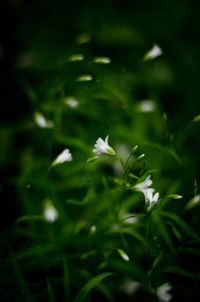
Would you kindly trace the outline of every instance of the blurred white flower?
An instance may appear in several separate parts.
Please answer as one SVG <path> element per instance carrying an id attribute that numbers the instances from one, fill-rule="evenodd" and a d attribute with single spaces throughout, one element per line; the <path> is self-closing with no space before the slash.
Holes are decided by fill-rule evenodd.
<path id="1" fill-rule="evenodd" d="M 57 210 L 53 205 L 49 199 L 48 199 L 44 201 L 46 202 L 45 203 L 44 216 L 45 220 L 51 223 L 53 223 L 58 217 L 58 212 Z"/>
<path id="2" fill-rule="evenodd" d="M 144 181 L 136 185 L 135 186 L 136 191 L 138 191 L 142 192 L 152 185 L 153 182 L 152 181 L 150 178 L 151 178 L 151 175 L 148 175 Z"/>
<path id="3" fill-rule="evenodd" d="M 138 282 L 130 280 L 128 280 L 121 286 L 121 290 L 128 296 L 132 296 L 140 287 L 142 285 Z"/>
<path id="4" fill-rule="evenodd" d="M 136 215 L 138 214 L 136 213 L 125 213 L 127 214 L 123 215 L 122 219 L 125 223 L 129 224 L 133 224 L 138 222 L 139 220 L 139 219 Z"/>
<path id="5" fill-rule="evenodd" d="M 34 119 L 37 125 L 42 128 L 53 128 L 54 124 L 52 121 L 48 120 L 46 120 L 44 116 L 39 112 L 35 112 L 34 115 Z"/>
<path id="6" fill-rule="evenodd" d="M 77 100 L 73 97 L 67 97 L 65 100 L 66 105 L 67 105 L 72 108 L 76 108 L 78 105 L 78 104 Z"/>
<path id="7" fill-rule="evenodd" d="M 189 209 L 190 209 L 199 204 L 200 204 L 200 194 L 195 196 L 187 203 L 186 208 Z"/>
<path id="8" fill-rule="evenodd" d="M 62 151 L 61 154 L 59 154 L 53 162 L 52 166 L 53 166 L 64 163 L 64 162 L 68 162 L 72 161 L 72 156 L 69 150 L 70 149 L 66 149 Z"/>
<path id="9" fill-rule="evenodd" d="M 164 283 L 164 284 L 157 288 L 157 295 L 160 302 L 169 302 L 171 300 L 172 296 L 169 292 L 171 289 L 172 288 L 170 284 L 168 283 Z"/>
<path id="10" fill-rule="evenodd" d="M 151 50 L 150 50 L 145 54 L 144 58 L 145 62 L 147 60 L 151 60 L 159 56 L 163 53 L 161 48 L 158 46 L 160 45 L 154 44 Z"/>
<path id="11" fill-rule="evenodd" d="M 98 138 L 99 139 L 95 142 L 97 143 L 93 146 L 96 148 L 93 149 L 93 153 L 97 156 L 101 155 L 102 154 L 114 155 L 116 154 L 114 150 L 111 146 L 108 145 L 108 140 L 109 136 L 108 135 L 105 139 L 105 141 L 102 140 L 104 139 Z"/>
<path id="12" fill-rule="evenodd" d="M 146 113 L 150 112 L 153 112 L 155 109 L 155 103 L 151 100 L 142 100 L 138 105 L 138 107 L 139 111 L 144 112 L 148 112 Z"/>
<path id="13" fill-rule="evenodd" d="M 90 232 L 91 235 L 95 233 L 96 231 L 96 226 L 94 224 L 92 227 L 91 225 Z"/>

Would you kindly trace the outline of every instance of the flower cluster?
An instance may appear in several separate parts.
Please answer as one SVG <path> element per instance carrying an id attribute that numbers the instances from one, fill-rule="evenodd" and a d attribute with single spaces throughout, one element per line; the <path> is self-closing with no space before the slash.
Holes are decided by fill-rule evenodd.
<path id="1" fill-rule="evenodd" d="M 143 193 L 145 197 L 145 202 L 147 206 L 148 211 L 149 210 L 157 203 L 159 198 L 159 194 L 158 192 L 154 194 L 155 190 L 155 189 L 149 187 L 152 185 L 153 181 L 149 178 L 152 176 L 148 175 L 144 181 L 136 185 L 135 186 L 135 190 Z"/>

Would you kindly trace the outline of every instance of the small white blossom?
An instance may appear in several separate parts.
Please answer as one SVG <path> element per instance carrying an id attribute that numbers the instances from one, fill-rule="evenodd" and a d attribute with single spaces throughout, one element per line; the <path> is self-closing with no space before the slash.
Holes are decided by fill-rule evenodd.
<path id="1" fill-rule="evenodd" d="M 94 224 L 90 229 L 90 233 L 91 235 L 95 233 L 96 231 L 96 226 Z"/>
<path id="2" fill-rule="evenodd" d="M 151 176 L 149 174 L 144 181 L 136 185 L 135 186 L 136 190 L 142 192 L 152 185 L 152 183 L 153 183 L 151 179 L 150 180 Z"/>
<path id="3" fill-rule="evenodd" d="M 50 201 L 47 200 L 47 201 L 44 211 L 44 216 L 45 220 L 51 223 L 53 223 L 58 217 L 58 212 L 56 208 L 52 205 Z"/>
<path id="4" fill-rule="evenodd" d="M 72 108 L 76 108 L 78 105 L 78 104 L 77 100 L 73 97 L 67 97 L 65 100 L 66 105 L 67 105 Z"/>
<path id="5" fill-rule="evenodd" d="M 164 284 L 157 288 L 157 295 L 160 302 L 169 302 L 171 300 L 172 296 L 169 292 L 171 289 L 172 288 L 170 284 L 168 283 L 164 283 Z"/>
<path id="6" fill-rule="evenodd" d="M 192 200 L 193 203 L 196 204 L 200 202 L 200 195 L 196 195 Z"/>
<path id="7" fill-rule="evenodd" d="M 64 163 L 64 162 L 68 162 L 72 161 L 72 156 L 69 150 L 70 149 L 66 149 L 62 151 L 61 154 L 58 155 L 54 161 L 52 165 L 53 166 Z"/>
<path id="8" fill-rule="evenodd" d="M 97 156 L 98 156 L 102 154 L 115 155 L 115 153 L 114 149 L 110 146 L 108 144 L 108 140 L 109 136 L 108 135 L 105 139 L 105 141 L 102 140 L 104 139 L 98 138 L 99 139 L 95 142 L 97 143 L 93 146 L 96 148 L 93 149 L 93 153 Z"/>
<path id="9" fill-rule="evenodd" d="M 148 112 L 146 113 L 150 112 L 153 112 L 155 109 L 155 103 L 151 100 L 142 100 L 138 105 L 138 107 L 139 111 L 144 112 Z"/>
<path id="10" fill-rule="evenodd" d="M 121 290 L 128 296 L 132 296 L 140 287 L 142 285 L 138 282 L 130 280 L 128 280 L 121 286 Z"/>
<path id="11" fill-rule="evenodd" d="M 148 208 L 149 211 L 157 202 L 159 198 L 159 194 L 158 192 L 154 194 L 153 194 L 155 190 L 152 188 L 148 188 L 148 189 L 143 191 L 143 193 L 145 197 L 145 202 L 146 204 L 149 203 Z"/>
<path id="12" fill-rule="evenodd" d="M 52 121 L 48 120 L 46 120 L 44 116 L 39 112 L 35 112 L 34 117 L 34 119 L 37 125 L 42 128 L 53 128 L 54 125 Z"/>
<path id="13" fill-rule="evenodd" d="M 159 198 L 159 194 L 158 192 L 154 194 L 155 190 L 154 188 L 149 188 L 152 184 L 153 183 L 151 179 L 149 178 L 151 177 L 149 174 L 144 181 L 140 183 L 135 186 L 136 191 L 142 192 L 144 194 L 145 198 L 145 203 L 148 204 L 148 210 L 150 210 L 157 202 Z"/>
<path id="14" fill-rule="evenodd" d="M 156 44 L 154 44 L 151 50 L 150 50 L 145 54 L 144 58 L 145 62 L 147 60 L 151 60 L 159 56 L 163 53 L 161 48 Z"/>

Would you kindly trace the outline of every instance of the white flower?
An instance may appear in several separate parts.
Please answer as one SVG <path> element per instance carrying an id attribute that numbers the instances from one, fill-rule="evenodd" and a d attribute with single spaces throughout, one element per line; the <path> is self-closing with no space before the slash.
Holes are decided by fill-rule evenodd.
<path id="1" fill-rule="evenodd" d="M 98 138 L 99 139 L 95 142 L 97 143 L 93 146 L 96 148 L 93 149 L 93 153 L 97 156 L 101 155 L 102 154 L 115 155 L 115 152 L 113 148 L 108 145 L 108 140 L 109 136 L 108 135 L 105 139 L 105 141 L 102 140 L 104 139 Z"/>
<path id="2" fill-rule="evenodd" d="M 59 164 L 63 164 L 61 163 L 72 161 L 72 156 L 69 150 L 70 149 L 66 149 L 62 151 L 61 154 L 59 154 L 53 162 L 52 166 L 58 165 Z"/>
<path id="3" fill-rule="evenodd" d="M 72 108 L 76 108 L 78 105 L 78 103 L 76 99 L 72 97 L 67 97 L 65 101 L 65 102 L 68 106 Z"/>
<path id="4" fill-rule="evenodd" d="M 144 181 L 136 185 L 135 184 L 136 191 L 138 191 L 142 192 L 148 188 L 148 187 L 152 185 L 153 182 L 152 181 L 150 178 L 152 176 L 148 175 Z"/>
<path id="5" fill-rule="evenodd" d="M 159 198 L 159 194 L 158 192 L 154 194 L 153 194 L 155 190 L 153 188 L 149 188 L 145 190 L 144 189 L 143 193 L 145 197 L 145 202 L 146 204 L 149 203 L 148 208 L 149 211 L 157 202 Z"/>
<path id="6" fill-rule="evenodd" d="M 58 218 L 58 213 L 55 207 L 53 206 L 47 206 L 44 211 L 44 216 L 47 221 L 52 223 L 53 222 Z"/>
<path id="7" fill-rule="evenodd" d="M 147 60 L 151 60 L 159 56 L 163 53 L 161 48 L 156 44 L 154 44 L 151 50 L 150 50 L 145 54 L 144 58 L 145 62 Z"/>
<path id="8" fill-rule="evenodd" d="M 128 280 L 121 286 L 121 290 L 122 290 L 127 294 L 125 295 L 131 296 L 140 288 L 141 284 L 138 282 L 130 280 Z"/>
<path id="9" fill-rule="evenodd" d="M 35 112 L 34 117 L 36 123 L 39 127 L 44 128 L 53 128 L 54 125 L 52 121 L 48 120 L 46 120 L 44 116 L 39 112 Z"/>
<path id="10" fill-rule="evenodd" d="M 155 109 L 155 103 L 151 100 L 143 100 L 139 103 L 138 107 L 139 111 L 144 112 L 148 112 L 146 113 L 150 112 L 153 112 Z"/>
<path id="11" fill-rule="evenodd" d="M 164 284 L 157 288 L 157 295 L 160 302 L 169 302 L 171 300 L 172 296 L 169 292 L 171 289 L 171 285 L 168 283 L 164 283 Z"/>
<path id="12" fill-rule="evenodd" d="M 153 183 L 151 179 L 149 178 L 151 177 L 149 174 L 144 181 L 140 183 L 135 186 L 136 191 L 142 192 L 144 194 L 145 198 L 145 203 L 148 204 L 148 210 L 150 210 L 157 202 L 159 198 L 159 194 L 158 192 L 154 194 L 155 190 L 156 189 L 150 188 L 149 188 L 152 184 Z"/>
<path id="13" fill-rule="evenodd" d="M 51 223 L 53 223 L 58 217 L 58 212 L 57 210 L 52 203 L 51 200 L 47 199 L 45 199 L 44 202 L 45 207 L 44 209 L 44 213 L 43 213 L 45 220 Z"/>

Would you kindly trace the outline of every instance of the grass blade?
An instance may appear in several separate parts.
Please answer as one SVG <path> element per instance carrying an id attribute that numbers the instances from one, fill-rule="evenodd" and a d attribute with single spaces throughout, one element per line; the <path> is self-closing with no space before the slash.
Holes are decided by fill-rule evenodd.
<path id="1" fill-rule="evenodd" d="M 108 272 L 107 273 L 103 273 L 99 275 L 98 275 L 90 280 L 79 292 L 75 298 L 73 302 L 80 302 L 84 301 L 84 299 L 91 290 L 96 286 L 104 279 L 110 276 L 114 275 L 114 273 Z"/>
<path id="2" fill-rule="evenodd" d="M 47 277 L 47 285 L 48 299 L 49 302 L 56 302 L 52 288 L 49 282 L 48 278 Z"/>

